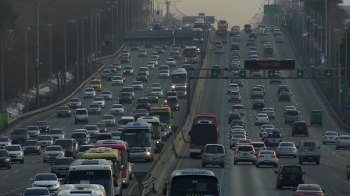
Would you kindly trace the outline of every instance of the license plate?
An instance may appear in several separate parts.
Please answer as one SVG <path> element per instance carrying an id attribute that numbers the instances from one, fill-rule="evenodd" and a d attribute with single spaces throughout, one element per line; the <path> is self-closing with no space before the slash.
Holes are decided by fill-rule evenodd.
<path id="1" fill-rule="evenodd" d="M 270 160 L 266 160 L 265 162 L 272 162 Z"/>
<path id="2" fill-rule="evenodd" d="M 216 161 L 217 159 L 218 158 L 213 158 L 210 160 Z"/>
<path id="3" fill-rule="evenodd" d="M 330 139 L 334 139 L 334 137 L 330 137 Z"/>
<path id="4" fill-rule="evenodd" d="M 248 156 L 248 154 L 243 154 L 243 156 Z"/>
<path id="5" fill-rule="evenodd" d="M 293 176 L 288 178 L 291 180 L 295 180 L 295 177 Z"/>
<path id="6" fill-rule="evenodd" d="M 66 173 L 60 173 L 60 175 L 66 175 Z"/>

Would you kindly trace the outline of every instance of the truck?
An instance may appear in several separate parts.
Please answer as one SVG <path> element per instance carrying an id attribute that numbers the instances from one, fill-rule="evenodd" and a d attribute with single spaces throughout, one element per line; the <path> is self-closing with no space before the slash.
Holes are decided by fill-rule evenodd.
<path id="1" fill-rule="evenodd" d="M 210 113 L 202 113 L 198 115 L 194 118 L 192 123 L 194 123 L 192 124 L 196 123 L 200 121 L 207 120 L 211 121 L 218 129 L 219 124 L 219 120 L 214 114 Z"/>
<path id="2" fill-rule="evenodd" d="M 221 41 L 223 42 L 221 43 L 227 43 L 228 26 L 228 24 L 226 20 L 219 20 L 218 23 L 218 27 L 216 33 L 217 38 Z"/>

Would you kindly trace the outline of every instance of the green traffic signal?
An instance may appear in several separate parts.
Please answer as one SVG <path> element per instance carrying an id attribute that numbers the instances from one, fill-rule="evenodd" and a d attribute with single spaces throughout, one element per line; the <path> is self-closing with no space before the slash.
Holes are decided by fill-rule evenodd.
<path id="1" fill-rule="evenodd" d="M 212 77 L 217 78 L 219 74 L 219 71 L 217 70 L 212 70 L 211 73 Z"/>
<path id="2" fill-rule="evenodd" d="M 302 70 L 298 70 L 297 72 L 297 76 L 298 78 L 302 78 L 303 76 L 303 71 Z"/>
<path id="3" fill-rule="evenodd" d="M 283 25 L 286 26 L 288 25 L 286 21 L 284 21 Z"/>
<path id="4" fill-rule="evenodd" d="M 244 78 L 246 77 L 246 70 L 241 70 L 240 72 L 240 76 Z"/>
<path id="5" fill-rule="evenodd" d="M 328 77 L 332 77 L 332 70 L 325 70 L 325 76 Z"/>
<path id="6" fill-rule="evenodd" d="M 268 77 L 274 77 L 275 75 L 275 71 L 273 70 L 269 70 L 268 73 Z"/>

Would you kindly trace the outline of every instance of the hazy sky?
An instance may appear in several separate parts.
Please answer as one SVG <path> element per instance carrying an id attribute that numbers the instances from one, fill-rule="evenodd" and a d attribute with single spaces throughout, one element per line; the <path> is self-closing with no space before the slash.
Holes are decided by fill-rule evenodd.
<path id="1" fill-rule="evenodd" d="M 216 20 L 224 19 L 228 21 L 229 27 L 236 25 L 243 26 L 248 23 L 249 23 L 252 18 L 258 11 L 261 6 L 266 3 L 267 5 L 267 1 L 261 0 L 252 0 L 248 1 L 244 0 L 180 0 L 180 2 L 173 2 L 180 11 L 189 16 L 196 16 L 200 13 L 204 13 L 208 16 L 215 16 Z M 261 8 L 259 12 L 263 11 Z"/>

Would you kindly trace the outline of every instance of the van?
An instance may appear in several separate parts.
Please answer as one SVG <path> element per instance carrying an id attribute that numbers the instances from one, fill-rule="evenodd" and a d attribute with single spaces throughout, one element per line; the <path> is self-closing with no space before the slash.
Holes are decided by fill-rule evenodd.
<path id="1" fill-rule="evenodd" d="M 315 162 L 317 166 L 318 165 L 320 164 L 321 150 L 318 141 L 314 140 L 302 140 L 297 147 L 298 151 L 298 164 L 303 164 L 303 162 Z"/>
<path id="2" fill-rule="evenodd" d="M 293 123 L 300 120 L 300 112 L 297 110 L 287 110 L 285 114 L 285 124 L 289 124 L 293 125 Z"/>
<path id="3" fill-rule="evenodd" d="M 88 117 L 88 110 L 85 108 L 78 108 L 77 110 L 76 108 L 75 115 L 75 124 L 78 124 L 80 122 L 84 122 L 88 124 L 89 120 Z"/>
<path id="4" fill-rule="evenodd" d="M 225 167 L 225 158 L 226 152 L 224 146 L 223 146 L 220 144 L 207 144 L 204 148 L 203 152 L 202 161 L 202 167 L 206 167 L 208 165 L 218 165 L 223 168 Z"/>

